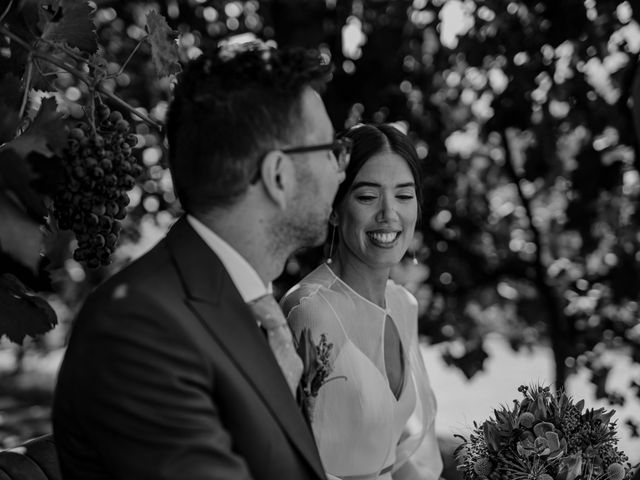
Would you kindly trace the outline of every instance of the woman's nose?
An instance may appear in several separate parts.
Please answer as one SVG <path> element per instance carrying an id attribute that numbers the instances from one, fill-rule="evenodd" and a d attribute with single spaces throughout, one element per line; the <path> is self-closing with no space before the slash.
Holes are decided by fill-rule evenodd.
<path id="1" fill-rule="evenodd" d="M 392 198 L 390 198 L 387 196 L 382 196 L 381 201 L 380 208 L 378 214 L 378 221 L 386 221 L 391 220 L 395 218 L 397 211 L 396 213 L 395 203 Z"/>

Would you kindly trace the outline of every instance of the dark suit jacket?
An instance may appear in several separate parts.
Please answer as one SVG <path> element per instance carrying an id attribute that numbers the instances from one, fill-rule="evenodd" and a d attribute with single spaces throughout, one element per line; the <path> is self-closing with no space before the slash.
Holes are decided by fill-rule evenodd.
<path id="1" fill-rule="evenodd" d="M 325 479 L 312 435 L 306 425 L 263 335 L 220 261 L 184 218 L 178 221 L 165 238 L 149 252 L 103 284 L 89 297 L 75 323 L 59 376 L 53 410 L 54 435 L 65 480 L 113 478 L 131 480 L 155 479 Z"/>

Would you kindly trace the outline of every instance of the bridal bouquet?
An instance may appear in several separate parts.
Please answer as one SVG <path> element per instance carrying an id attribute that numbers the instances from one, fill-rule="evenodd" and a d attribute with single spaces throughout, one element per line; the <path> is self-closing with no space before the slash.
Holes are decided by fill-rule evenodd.
<path id="1" fill-rule="evenodd" d="M 458 469 L 462 472 L 464 480 L 629 480 L 633 474 L 626 455 L 617 448 L 616 423 L 611 421 L 615 410 L 596 409 L 584 409 L 584 401 L 575 402 L 563 392 L 552 393 L 549 387 L 535 386 L 522 386 L 518 389 L 523 395 L 523 400 L 514 400 L 512 408 L 502 407 L 494 412 L 495 416 L 480 424 L 474 423 L 474 429 L 468 439 L 457 434 L 464 441 L 456 450 L 455 454 L 459 462 Z"/>

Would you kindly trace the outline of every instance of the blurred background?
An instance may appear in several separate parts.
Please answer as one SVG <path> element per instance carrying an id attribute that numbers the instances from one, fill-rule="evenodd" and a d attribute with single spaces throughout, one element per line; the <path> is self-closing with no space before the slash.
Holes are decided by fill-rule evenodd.
<path id="1" fill-rule="evenodd" d="M 615 0 L 266 0 L 262 1 L 180 0 L 156 1 L 94 1 L 97 32 L 112 76 L 104 84 L 142 112 L 163 123 L 171 93 L 171 79 L 154 80 L 149 49 L 143 45 L 127 60 L 145 34 L 143 18 L 151 8 L 165 16 L 170 26 L 179 32 L 180 61 L 186 61 L 220 40 L 241 41 L 257 37 L 284 46 L 296 45 L 318 49 L 336 68 L 323 96 L 336 131 L 360 122 L 392 122 L 411 136 L 423 161 L 425 194 L 421 223 L 413 246 L 420 264 L 414 265 L 409 258 L 393 272 L 396 281 L 407 286 L 418 297 L 425 359 L 439 404 L 438 430 L 449 467 L 445 478 L 456 479 L 451 453 L 456 444 L 453 433 L 468 435 L 474 420 L 485 420 L 499 404 L 512 404 L 520 384 L 553 383 L 593 407 L 616 408 L 621 444 L 633 463 L 640 462 L 640 141 L 640 8 L 636 2 Z M 163 138 L 132 116 L 144 173 L 129 195 L 131 200 L 119 248 L 110 267 L 89 270 L 73 260 L 74 236 L 65 232 L 42 233 L 37 224 L 5 208 L 0 195 L 0 237 L 11 227 L 19 236 L 41 235 L 46 255 L 36 268 L 20 270 L 15 254 L 0 243 L 0 271 L 15 271 L 55 309 L 59 325 L 45 335 L 16 344 L 3 337 L 0 344 L 0 447 L 8 447 L 50 430 L 49 411 L 56 373 L 73 318 L 86 295 L 95 285 L 152 246 L 180 214 L 167 166 Z M 59 74 L 55 81 L 62 107 L 71 117 L 81 117 L 86 87 L 69 75 Z M 276 286 L 280 295 L 322 260 L 321 250 L 308 250 L 291 259 Z M 0 64 L 12 61 L 5 48 L 0 48 Z"/>

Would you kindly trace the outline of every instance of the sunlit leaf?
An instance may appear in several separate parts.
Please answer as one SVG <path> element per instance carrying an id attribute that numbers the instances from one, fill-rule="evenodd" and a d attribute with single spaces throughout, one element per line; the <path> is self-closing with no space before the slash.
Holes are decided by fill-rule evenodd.
<path id="1" fill-rule="evenodd" d="M 31 152 L 36 152 L 47 157 L 54 155 L 60 155 L 67 141 L 67 135 L 61 115 L 56 110 L 57 104 L 53 97 L 44 99 L 36 117 L 26 132 L 7 144 L 7 147 L 12 149 L 20 156 L 24 158 Z"/>
<path id="2" fill-rule="evenodd" d="M 175 41 L 179 34 L 177 31 L 171 29 L 163 16 L 154 11 L 150 11 L 147 16 L 147 24 L 146 28 L 148 33 L 147 40 L 151 46 L 152 59 L 158 76 L 163 77 L 175 74 L 181 71 L 181 67 L 179 63 L 178 47 Z"/>
<path id="3" fill-rule="evenodd" d="M 6 335 L 13 342 L 21 344 L 26 336 L 34 336 L 45 333 L 53 328 L 57 322 L 55 313 L 51 307 L 46 301 L 30 292 L 16 277 L 4 273 L 0 278 L 0 332 Z"/>

